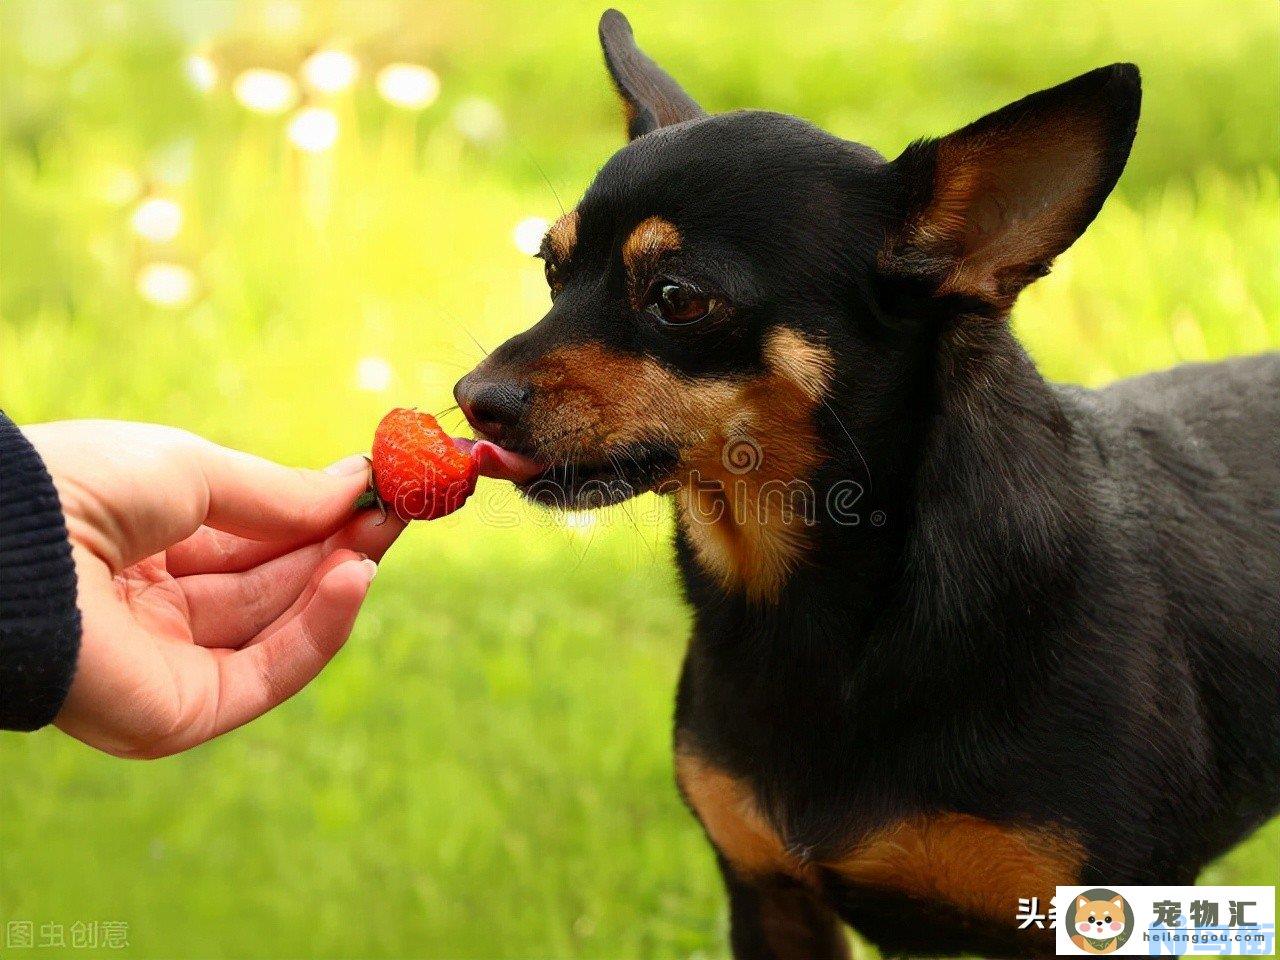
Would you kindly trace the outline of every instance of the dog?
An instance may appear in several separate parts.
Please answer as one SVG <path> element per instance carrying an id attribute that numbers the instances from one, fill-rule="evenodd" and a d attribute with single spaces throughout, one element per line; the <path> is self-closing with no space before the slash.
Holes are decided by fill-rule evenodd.
<path id="1" fill-rule="evenodd" d="M 1118 896 L 1110 900 L 1089 900 L 1082 896 L 1077 898 L 1074 908 L 1071 940 L 1078 947 L 1088 953 L 1099 954 L 1113 953 L 1122 945 L 1121 940 L 1127 928 L 1127 921 L 1124 898 Z"/>
<path id="2" fill-rule="evenodd" d="M 1092 390 L 1047 383 L 1009 329 L 1013 302 L 1093 221 L 1126 166 L 1142 99 L 1139 71 L 1127 63 L 1100 68 L 1006 106 L 943 138 L 914 142 L 894 161 L 786 115 L 752 110 L 710 116 L 639 48 L 623 15 L 608 10 L 599 24 L 606 66 L 623 104 L 630 143 L 607 161 L 577 206 L 552 226 L 541 247 L 552 304 L 539 323 L 503 344 L 457 384 L 454 396 L 477 434 L 505 451 L 511 474 L 531 500 L 581 510 L 653 490 L 675 500 L 674 550 L 695 622 L 676 696 L 674 746 L 677 787 L 713 846 L 729 898 L 731 947 L 738 958 L 847 958 L 846 923 L 889 954 L 1052 955 L 1052 931 L 1014 922 L 1022 897 L 1047 907 L 1058 884 L 1181 884 L 1276 811 L 1280 793 L 1280 353 L 1181 367 Z"/>

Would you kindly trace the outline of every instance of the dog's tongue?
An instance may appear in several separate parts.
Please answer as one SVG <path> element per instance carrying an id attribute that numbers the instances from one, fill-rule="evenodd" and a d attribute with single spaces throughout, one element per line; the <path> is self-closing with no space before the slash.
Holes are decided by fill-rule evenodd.
<path id="1" fill-rule="evenodd" d="M 523 483 L 542 473 L 545 467 L 529 457 L 508 450 L 486 440 L 474 441 L 458 438 L 454 442 L 462 449 L 469 449 L 476 462 L 479 474 L 491 478 L 506 480 L 516 483 Z"/>

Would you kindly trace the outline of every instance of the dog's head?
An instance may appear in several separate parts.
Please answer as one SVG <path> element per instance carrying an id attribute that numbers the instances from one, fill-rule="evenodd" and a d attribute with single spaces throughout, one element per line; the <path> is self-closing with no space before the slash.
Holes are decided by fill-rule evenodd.
<path id="1" fill-rule="evenodd" d="M 1075 932 L 1095 940 L 1101 940 L 1119 937 L 1124 931 L 1127 923 L 1124 900 L 1118 896 L 1111 900 L 1089 900 L 1084 897 L 1078 897 L 1075 904 L 1073 928 Z"/>
<path id="2" fill-rule="evenodd" d="M 858 459 L 851 447 L 886 427 L 918 384 L 920 372 L 947 316 L 965 313 L 999 321 L 1017 296 L 1093 219 L 1124 165 L 1135 129 L 1139 99 L 1138 71 L 1126 64 L 1103 68 L 1013 104 L 945 138 L 915 143 L 891 163 L 867 147 L 836 138 L 799 119 L 758 110 L 707 116 L 670 76 L 638 49 L 625 17 L 609 10 L 599 23 L 606 64 L 623 103 L 630 143 L 606 163 L 576 208 L 554 223 L 541 248 L 553 303 L 539 323 L 499 347 L 455 387 L 458 404 L 479 434 L 542 465 L 524 486 L 534 498 L 574 507 L 598 506 L 650 489 L 688 490 L 692 484 L 747 480 L 749 496 L 769 482 L 806 482 L 835 458 Z"/>

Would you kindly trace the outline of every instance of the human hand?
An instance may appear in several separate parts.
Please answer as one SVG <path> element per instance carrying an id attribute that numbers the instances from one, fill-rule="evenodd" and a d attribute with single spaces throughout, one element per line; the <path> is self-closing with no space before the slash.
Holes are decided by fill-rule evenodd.
<path id="1" fill-rule="evenodd" d="M 293 469 L 219 446 L 179 429 L 112 421 L 67 421 L 26 427 L 23 431 L 45 462 L 62 502 L 77 575 L 83 636 L 75 678 L 55 725 L 87 744 L 120 757 L 155 758 L 188 749 L 258 717 L 297 692 L 319 673 L 346 641 L 379 560 L 404 527 L 394 517 L 378 527 L 375 516 L 353 514 L 353 501 L 368 485 L 368 466 L 363 457 L 348 458 L 323 471 Z"/>

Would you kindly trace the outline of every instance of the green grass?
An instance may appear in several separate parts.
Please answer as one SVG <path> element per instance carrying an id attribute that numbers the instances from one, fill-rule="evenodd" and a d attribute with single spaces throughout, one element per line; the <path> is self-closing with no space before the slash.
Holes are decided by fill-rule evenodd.
<path id="1" fill-rule="evenodd" d="M 391 404 L 446 407 L 452 382 L 489 347 L 541 315 L 546 299 L 539 269 L 511 246 L 511 227 L 525 215 L 556 216 L 620 141 L 620 123 L 594 47 L 595 5 L 314 4 L 296 37 L 268 37 L 260 5 L 13 2 L 0 7 L 0 404 L 19 421 L 98 415 L 168 421 L 288 462 L 320 464 L 366 446 L 372 425 Z M 383 568 L 349 647 L 311 689 L 260 723 L 180 758 L 140 765 L 99 757 L 54 731 L 0 737 L 0 922 L 126 920 L 137 957 L 723 957 L 724 910 L 710 853 L 673 792 L 668 751 L 671 697 L 688 622 L 665 554 L 669 518 L 650 500 L 579 530 L 516 504 L 494 485 L 464 515 L 411 529 Z M 1272 3 L 1209 4 L 993 3 L 806 4 L 648 3 L 629 9 L 642 40 L 713 110 L 756 104 L 798 113 L 891 154 L 917 135 L 943 132 L 1022 94 L 1109 60 L 1133 59 L 1145 69 L 1147 101 L 1132 166 L 1092 230 L 1018 306 L 1017 327 L 1050 375 L 1092 384 L 1178 361 L 1280 347 L 1279 19 Z M 327 158 L 308 161 L 282 143 L 281 121 L 245 114 L 222 87 L 203 97 L 184 84 L 182 57 L 208 40 L 225 63 L 295 65 L 301 48 L 331 33 L 353 37 L 366 60 L 424 57 L 442 76 L 442 100 L 415 120 L 381 105 L 367 84 L 336 103 L 344 134 Z M 130 235 L 130 177 L 182 202 L 188 220 L 174 244 L 147 246 Z M 149 306 L 134 291 L 137 268 L 154 258 L 184 262 L 200 280 L 200 298 L 180 311 Z M 1205 882 L 1280 882 L 1280 820 L 1206 872 Z M 474 95 L 492 100 L 506 116 L 508 136 L 491 146 L 469 144 L 449 122 L 457 104 Z M 385 357 L 394 373 L 385 392 L 359 390 L 354 369 L 359 357 Z"/>

